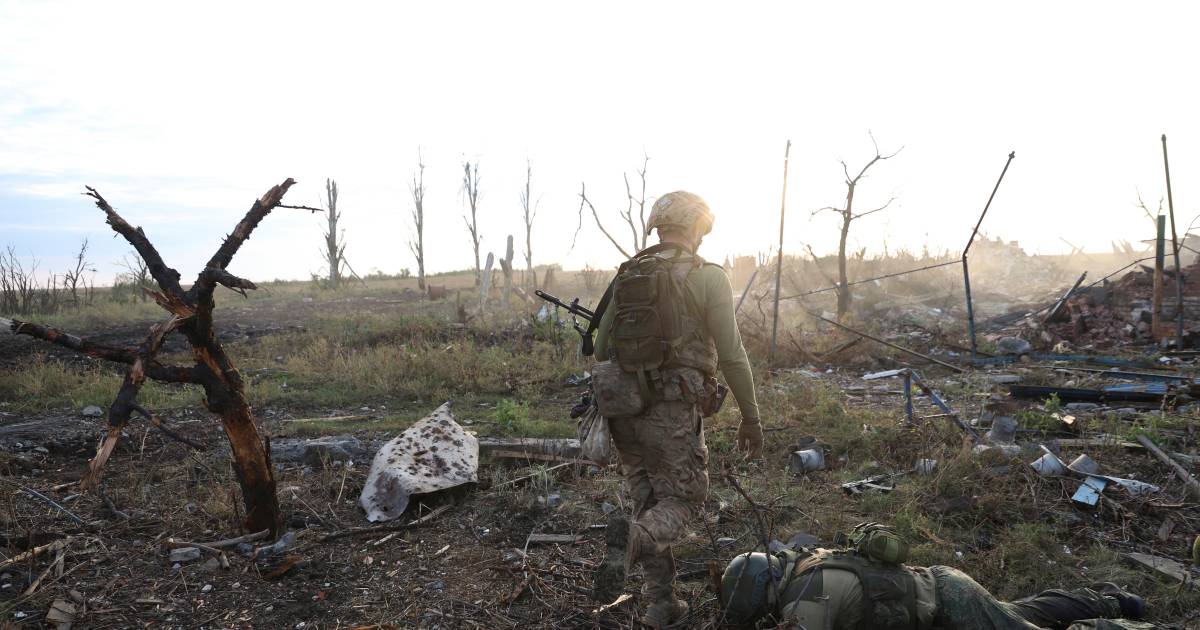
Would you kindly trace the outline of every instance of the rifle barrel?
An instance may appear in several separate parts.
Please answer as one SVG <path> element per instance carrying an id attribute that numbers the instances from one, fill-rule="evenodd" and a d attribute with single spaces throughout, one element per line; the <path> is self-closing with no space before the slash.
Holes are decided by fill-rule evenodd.
<path id="1" fill-rule="evenodd" d="M 540 290 L 535 290 L 535 295 L 540 298 L 557 306 L 565 309 L 572 314 L 582 317 L 590 322 L 595 316 L 593 311 L 577 304 L 567 304 L 557 297 L 553 295 Z"/>

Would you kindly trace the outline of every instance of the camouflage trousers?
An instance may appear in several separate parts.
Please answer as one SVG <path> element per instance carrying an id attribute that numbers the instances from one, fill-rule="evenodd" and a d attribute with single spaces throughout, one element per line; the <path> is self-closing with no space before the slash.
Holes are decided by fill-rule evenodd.
<path id="1" fill-rule="evenodd" d="M 1120 619 L 1120 606 L 1115 599 L 1089 589 L 1049 590 L 1030 598 L 1011 603 L 999 601 L 968 575 L 954 568 L 934 565 L 931 570 L 935 577 L 938 602 L 938 612 L 935 627 L 963 630 L 1034 630 L 1040 628 L 1067 628 L 1071 630 L 1147 630 L 1164 627 L 1152 623 Z"/>
<path id="2" fill-rule="evenodd" d="M 671 546 L 686 534 L 688 524 L 701 510 L 708 492 L 707 454 L 699 411 L 696 403 L 683 400 L 655 401 L 641 416 L 610 421 L 610 430 L 619 458 L 621 470 L 634 503 L 634 521 L 631 528 L 631 542 L 641 540 L 639 548 L 631 550 L 631 560 L 642 564 L 645 577 L 644 594 L 653 602 L 673 597 L 675 566 Z"/>

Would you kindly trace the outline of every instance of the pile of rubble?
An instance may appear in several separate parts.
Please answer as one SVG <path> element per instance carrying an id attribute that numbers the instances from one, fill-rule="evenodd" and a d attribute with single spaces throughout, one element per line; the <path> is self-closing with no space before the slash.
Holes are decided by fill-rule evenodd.
<path id="1" fill-rule="evenodd" d="M 1104 280 L 1094 285 L 1081 287 L 1071 292 L 1066 300 L 1060 300 L 1033 311 L 997 319 L 996 323 L 1007 324 L 1006 319 L 1016 321 L 1002 331 L 1006 334 L 1015 334 L 1027 340 L 1039 349 L 1093 348 L 1151 344 L 1162 339 L 1174 344 L 1174 315 L 1177 311 L 1174 272 L 1164 271 L 1162 319 L 1159 330 L 1153 330 L 1153 268 L 1142 265 L 1113 282 Z M 1196 348 L 1200 343 L 1200 330 L 1195 327 L 1200 318 L 1200 291 L 1200 263 L 1183 269 L 1183 308 L 1184 332 L 1183 347 L 1178 349 Z"/>

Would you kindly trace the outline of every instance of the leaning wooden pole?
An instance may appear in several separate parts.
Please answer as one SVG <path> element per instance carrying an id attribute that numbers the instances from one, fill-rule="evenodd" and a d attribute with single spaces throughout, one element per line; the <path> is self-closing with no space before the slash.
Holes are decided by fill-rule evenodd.
<path id="1" fill-rule="evenodd" d="M 1180 260 L 1180 243 L 1177 235 L 1167 148 L 1167 136 L 1163 133 L 1161 137 L 1163 155 L 1171 232 L 1175 274 L 1176 278 L 1176 350 L 1183 350 L 1183 279 Z"/>
<path id="2" fill-rule="evenodd" d="M 784 253 L 783 249 L 787 186 L 788 165 L 790 153 L 790 139 L 786 141 L 781 202 L 779 237 L 779 245 L 775 280 L 772 331 L 768 365 L 773 366 L 774 362 L 776 349 L 779 314 L 782 269 Z"/>

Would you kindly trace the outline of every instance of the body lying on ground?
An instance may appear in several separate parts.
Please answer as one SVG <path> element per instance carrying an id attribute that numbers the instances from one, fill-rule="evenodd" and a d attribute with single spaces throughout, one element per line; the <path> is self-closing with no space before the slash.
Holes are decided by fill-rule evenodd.
<path id="1" fill-rule="evenodd" d="M 726 621 L 747 628 L 764 621 L 775 621 L 779 627 L 809 630 L 1025 630 L 1048 628 L 1075 630 L 1148 630 L 1170 627 L 1142 621 L 1146 607 L 1145 600 L 1108 582 L 1070 590 L 1052 589 L 1012 603 L 998 600 L 966 573 L 949 566 L 922 567 L 903 565 L 908 547 L 889 530 L 876 526 L 876 545 L 861 544 L 862 535 L 851 549 L 788 550 L 774 555 L 748 553 L 737 556 L 726 569 L 721 586 Z"/>

